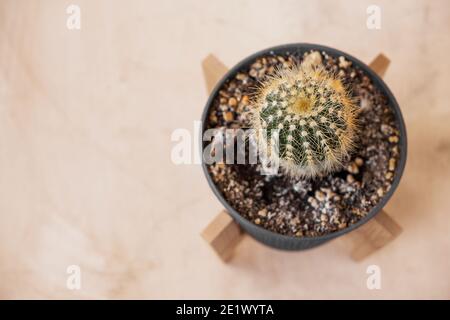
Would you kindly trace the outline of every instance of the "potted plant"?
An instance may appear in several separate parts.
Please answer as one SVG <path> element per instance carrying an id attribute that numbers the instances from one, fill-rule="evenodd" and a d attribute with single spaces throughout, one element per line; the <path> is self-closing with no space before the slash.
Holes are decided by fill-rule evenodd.
<path id="1" fill-rule="evenodd" d="M 263 50 L 241 61 L 222 78 L 210 95 L 202 117 L 203 134 L 212 129 L 217 133 L 213 138 L 223 137 L 226 129 L 251 129 L 253 136 L 243 150 L 248 153 L 253 144 L 264 156 L 252 163 L 221 161 L 203 161 L 202 165 L 208 182 L 215 194 L 235 220 L 254 238 L 272 247 L 289 250 L 299 250 L 313 247 L 351 231 L 373 218 L 384 206 L 395 190 L 400 180 L 406 161 L 406 132 L 400 109 L 393 95 L 386 85 L 368 66 L 351 56 L 335 49 L 313 44 L 291 44 Z M 218 151 L 214 144 L 202 141 L 204 154 Z M 224 153 L 231 151 L 226 144 L 220 147 Z M 232 145 L 231 160 L 237 159 Z M 227 141 L 228 145 L 237 139 L 235 135 Z M 275 169 L 266 174 L 267 168 Z"/>

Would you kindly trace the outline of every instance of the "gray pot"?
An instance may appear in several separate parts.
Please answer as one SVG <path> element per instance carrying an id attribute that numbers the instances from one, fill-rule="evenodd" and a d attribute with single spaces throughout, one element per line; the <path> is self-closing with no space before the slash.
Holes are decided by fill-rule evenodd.
<path id="1" fill-rule="evenodd" d="M 400 133 L 400 139 L 399 143 L 400 151 L 400 157 L 394 177 L 394 180 L 390 189 L 379 202 L 366 216 L 356 223 L 342 230 L 321 236 L 315 237 L 295 237 L 283 235 L 265 229 L 249 221 L 240 215 L 224 198 L 213 181 L 207 169 L 207 165 L 203 162 L 202 165 L 206 178 L 212 190 L 216 196 L 236 222 L 251 236 L 262 243 L 274 248 L 286 250 L 302 250 L 312 248 L 356 229 L 374 217 L 384 207 L 395 191 L 399 183 L 403 173 L 406 161 L 407 149 L 407 139 L 404 121 L 398 104 L 393 95 L 383 80 L 364 63 L 348 54 L 335 49 L 319 45 L 302 43 L 278 46 L 266 49 L 258 52 L 246 58 L 232 68 L 218 83 L 212 92 L 206 104 L 202 117 L 202 136 L 207 124 L 209 111 L 212 106 L 213 101 L 222 85 L 229 79 L 234 77 L 238 71 L 248 68 L 257 58 L 271 54 L 286 54 L 288 53 L 300 55 L 309 50 L 324 51 L 328 54 L 335 57 L 342 56 L 363 70 L 371 79 L 374 85 L 378 87 L 381 91 L 389 100 L 390 105 L 394 111 Z M 205 146 L 205 142 L 201 141 L 202 149 L 202 154 Z"/>

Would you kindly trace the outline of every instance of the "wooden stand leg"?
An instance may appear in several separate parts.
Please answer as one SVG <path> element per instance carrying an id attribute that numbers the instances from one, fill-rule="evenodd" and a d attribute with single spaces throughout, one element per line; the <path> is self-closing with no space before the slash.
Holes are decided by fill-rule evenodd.
<path id="1" fill-rule="evenodd" d="M 236 247 L 239 243 L 243 236 L 243 233 L 240 227 L 234 221 L 228 213 L 224 210 L 217 215 L 204 230 L 202 233 L 202 237 L 209 243 L 212 248 L 224 262 L 229 261 Z"/>
<path id="2" fill-rule="evenodd" d="M 377 56 L 369 65 L 370 68 L 374 71 L 381 77 L 383 77 L 388 67 L 389 67 L 390 61 L 383 53 L 381 53 L 377 55 Z"/>
<path id="3" fill-rule="evenodd" d="M 220 79 L 224 76 L 228 69 L 221 61 L 217 59 L 214 55 L 210 54 L 202 62 L 202 66 L 204 77 L 205 82 L 208 94 L 210 94 L 214 87 Z"/>
<path id="4" fill-rule="evenodd" d="M 377 250 L 383 247 L 396 238 L 403 231 L 398 223 L 383 210 L 374 218 L 356 230 L 348 234 L 345 238 L 354 243 L 354 247 L 351 253 L 351 258 L 356 261 L 361 261 Z M 223 261 L 229 261 L 235 248 L 242 238 L 243 232 L 226 211 L 221 211 L 202 232 L 202 236 L 210 245 Z M 202 61 L 202 66 L 204 74 L 206 86 L 209 94 L 212 91 L 215 85 L 228 70 L 226 66 L 212 54 L 211 54 Z M 369 64 L 370 68 L 376 72 L 381 77 L 384 75 L 391 61 L 385 55 L 381 53 Z"/>
<path id="5" fill-rule="evenodd" d="M 388 215 L 385 211 L 381 211 L 371 220 L 359 228 L 347 235 L 354 244 L 351 254 L 351 258 L 356 261 L 361 261 L 379 249 L 385 246 L 396 238 L 402 231 L 402 230 L 398 223 Z"/>

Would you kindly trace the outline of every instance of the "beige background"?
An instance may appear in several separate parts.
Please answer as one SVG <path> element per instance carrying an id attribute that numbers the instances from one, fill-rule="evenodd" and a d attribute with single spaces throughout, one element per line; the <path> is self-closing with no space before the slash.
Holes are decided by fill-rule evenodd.
<path id="1" fill-rule="evenodd" d="M 450 2 L 444 1 L 242 1 L 113 1 L 73 0 L 81 7 L 82 27 L 81 31 L 69 31 L 66 27 L 68 1 L 49 1 L 1 0 L 0 5 L 0 298 L 402 298 L 450 298 L 450 125 L 449 89 L 450 77 Z M 199 61 L 210 52 L 216 53 L 229 67 L 256 50 L 288 42 L 309 42 L 329 45 L 348 52 L 367 62 L 382 50 L 393 62 L 385 78 L 401 105 L 408 128 L 409 150 L 407 168 L 400 186 L 386 209 L 404 226 L 404 232 L 398 240 L 360 264 L 348 259 L 349 248 L 340 239 L 308 252 L 287 253 L 269 249 L 248 238 L 244 240 L 231 264 L 223 265 L 201 239 L 199 233 L 221 207 L 209 189 L 199 166 L 175 166 L 170 162 L 171 132 L 176 128 L 193 129 L 193 121 L 199 119 L 206 97 Z M 366 7 L 373 2 L 382 8 L 382 30 L 367 30 L 366 25 Z M 82 290 L 72 292 L 66 288 L 66 267 L 75 264 L 82 269 Z M 382 271 L 382 290 L 367 290 L 366 269 L 369 264 L 378 264 Z"/>

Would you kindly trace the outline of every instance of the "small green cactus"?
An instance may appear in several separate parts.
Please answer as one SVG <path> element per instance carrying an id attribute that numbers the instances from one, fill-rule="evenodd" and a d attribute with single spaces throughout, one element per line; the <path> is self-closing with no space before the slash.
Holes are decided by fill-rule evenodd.
<path id="1" fill-rule="evenodd" d="M 263 129 L 267 130 L 265 135 L 258 133 L 256 138 L 260 149 L 268 151 L 272 159 L 278 160 L 280 166 L 288 174 L 295 177 L 307 177 L 311 178 L 329 173 L 342 166 L 343 159 L 353 147 L 356 109 L 348 93 L 339 79 L 320 66 L 303 63 L 286 69 L 279 70 L 260 85 L 251 111 L 252 127 L 258 132 Z M 270 154 L 272 141 L 270 139 L 273 130 L 278 130 L 279 136 L 277 154 Z"/>

